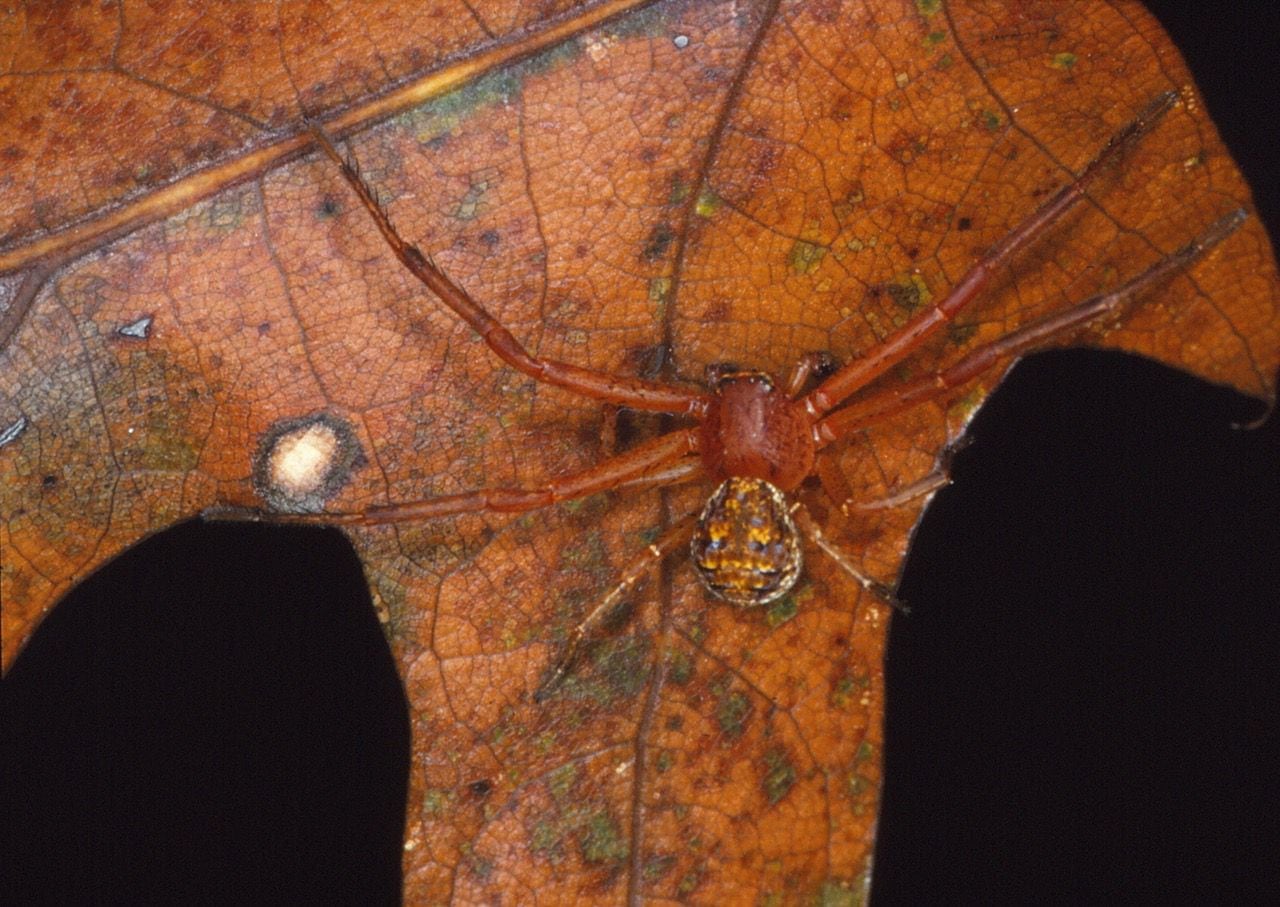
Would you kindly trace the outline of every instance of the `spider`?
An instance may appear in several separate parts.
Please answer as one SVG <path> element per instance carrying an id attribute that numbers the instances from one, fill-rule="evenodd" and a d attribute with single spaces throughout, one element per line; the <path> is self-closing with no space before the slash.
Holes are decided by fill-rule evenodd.
<path id="1" fill-rule="evenodd" d="M 701 511 L 678 520 L 623 571 L 617 583 L 572 631 L 561 655 L 534 694 L 540 701 L 565 677 L 583 640 L 652 566 L 682 546 L 688 549 L 696 576 L 712 595 L 742 609 L 765 605 L 788 593 L 802 574 L 804 536 L 880 601 L 902 608 L 890 586 L 866 574 L 826 536 L 802 503 L 789 495 L 814 473 L 815 458 L 826 448 L 862 428 L 950 391 L 1004 360 L 1120 312 L 1127 302 L 1196 260 L 1234 231 L 1247 215 L 1238 209 L 1215 223 L 1194 240 L 1115 289 L 1017 328 L 935 373 L 847 402 L 955 319 L 1012 259 L 1085 199 L 1100 174 L 1152 130 L 1178 100 L 1172 90 L 1156 97 L 1075 176 L 983 255 L 941 301 L 922 310 L 865 355 L 837 368 L 825 353 L 803 356 L 784 379 L 756 370 L 711 366 L 705 387 L 688 387 L 595 371 L 531 354 L 505 327 L 394 228 L 370 187 L 318 124 L 307 123 L 316 145 L 335 163 L 399 261 L 483 339 L 498 358 L 537 381 L 607 404 L 677 416 L 689 423 L 576 473 L 553 478 L 540 488 L 503 487 L 370 507 L 358 512 L 288 513 L 249 512 L 249 518 L 282 522 L 369 526 L 479 512 L 522 512 L 619 488 L 652 488 L 703 478 L 716 484 Z M 862 508 L 896 505 L 931 492 L 946 482 L 946 455 L 932 475 L 882 501 L 853 505 Z"/>

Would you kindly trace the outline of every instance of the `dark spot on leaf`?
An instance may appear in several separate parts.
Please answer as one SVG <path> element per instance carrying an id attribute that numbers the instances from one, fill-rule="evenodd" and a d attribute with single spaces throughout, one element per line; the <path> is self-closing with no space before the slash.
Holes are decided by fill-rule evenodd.
<path id="1" fill-rule="evenodd" d="M 626 359 L 638 377 L 653 380 L 659 377 L 671 354 L 669 346 L 661 343 L 634 347 L 627 350 Z"/>
<path id="2" fill-rule="evenodd" d="M 657 261 L 664 257 L 676 235 L 668 223 L 659 223 L 652 228 L 641 254 L 641 260 L 650 263 Z"/>
<path id="3" fill-rule="evenodd" d="M 957 221 L 957 229 L 963 231 L 971 230 L 972 220 L 968 217 L 960 217 Z"/>
<path id="4" fill-rule="evenodd" d="M 50 489 L 56 486 L 58 481 L 56 475 L 48 474 L 43 476 L 41 482 L 43 488 Z"/>
<path id="5" fill-rule="evenodd" d="M 321 219 L 327 219 L 333 217 L 340 209 L 336 200 L 332 197 L 326 195 L 321 201 L 317 210 L 317 217 Z"/>
<path id="6" fill-rule="evenodd" d="M 469 783 L 468 787 L 472 795 L 478 798 L 483 798 L 488 796 L 491 792 L 493 788 L 492 782 L 486 778 Z"/>
<path id="7" fill-rule="evenodd" d="M 948 329 L 948 338 L 950 342 L 956 345 L 962 345 L 968 342 L 977 333 L 978 327 L 977 323 L 965 324 L 959 324 L 953 323 Z"/>

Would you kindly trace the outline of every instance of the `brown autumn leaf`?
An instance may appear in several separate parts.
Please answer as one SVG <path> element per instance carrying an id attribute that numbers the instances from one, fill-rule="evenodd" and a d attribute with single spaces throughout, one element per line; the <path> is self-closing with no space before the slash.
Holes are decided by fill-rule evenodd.
<path id="1" fill-rule="evenodd" d="M 1020 260 L 1012 276 L 912 365 L 921 371 L 1036 315 L 1116 284 L 1248 199 L 1170 46 L 1140 10 L 1100 7 L 1007 12 L 921 2 L 862 9 L 656 5 L 600 25 L 601 7 L 575 11 L 559 24 L 453 44 L 423 61 L 390 47 L 420 43 L 401 22 L 357 47 L 331 47 L 289 24 L 239 23 L 247 42 L 203 74 L 223 36 L 142 39 L 69 41 L 64 53 L 103 55 L 91 90 L 50 75 L 46 94 L 8 92 L 14 110 L 68 109 L 66 118 L 32 126 L 59 139 L 8 141 L 5 198 L 42 199 L 5 216 L 6 343 L 0 390 L 4 496 L 4 655 L 9 664 L 41 613 L 78 577 L 137 539 L 215 502 L 258 503 L 249 471 L 262 437 L 280 422 L 325 412 L 354 426 L 360 465 L 329 506 L 339 509 L 563 472 L 599 457 L 600 409 L 495 368 L 481 346 L 396 267 L 330 167 L 294 139 L 299 104 L 342 125 L 401 115 L 356 137 L 352 146 L 401 228 L 543 355 L 633 373 L 664 348 L 683 377 L 724 358 L 782 372 L 801 352 L 824 347 L 850 358 L 956 280 L 979 251 L 1002 235 L 1160 90 L 1178 89 L 1185 101 L 1097 192 L 1097 207 L 1072 218 Z M 635 623 L 599 649 L 552 702 L 536 707 L 528 696 L 565 633 L 662 521 L 697 504 L 686 492 L 595 500 L 522 518 L 484 517 L 355 533 L 415 708 L 415 755 L 406 865 L 409 900 L 484 900 L 519 884 L 554 897 L 628 891 L 711 900 L 838 890 L 864 885 L 877 785 L 884 612 L 815 556 L 795 600 L 763 617 L 709 604 L 681 568 L 669 588 L 641 596 Z M 1275 273 L 1259 226 L 1252 222 L 1192 272 L 1163 288 L 1104 338 L 1265 397 L 1277 360 Z M 946 408 L 926 406 L 859 438 L 834 458 L 844 481 L 870 499 L 923 474 L 998 376 L 992 373 Z M 895 574 L 915 509 L 840 526 L 841 540 L 884 577 Z M 84 136 L 74 125 L 116 111 L 140 128 Z M 286 60 L 289 78 L 244 77 L 248 60 Z M 20 156 L 34 147 L 56 148 L 61 173 Z M 369 32 L 322 19 L 310 25 L 342 37 Z M 494 784 L 482 803 L 464 792 L 477 777 Z M 137 94 L 160 82 L 171 108 Z M 404 89 L 375 102 L 367 96 L 399 78 Z M 539 54 L 516 62 L 533 40 L 551 34 Z M 118 56 L 125 46 L 160 73 Z"/>

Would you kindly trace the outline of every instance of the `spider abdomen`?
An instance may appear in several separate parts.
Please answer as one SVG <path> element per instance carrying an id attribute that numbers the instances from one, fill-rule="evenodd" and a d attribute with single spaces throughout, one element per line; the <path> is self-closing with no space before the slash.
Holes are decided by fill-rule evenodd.
<path id="1" fill-rule="evenodd" d="M 763 478 L 731 477 L 720 484 L 708 500 L 699 518 L 691 545 L 691 558 L 700 579 L 709 591 L 730 603 L 745 607 L 768 604 L 789 591 L 798 579 L 802 565 L 802 553 L 799 536 L 784 493 Z"/>

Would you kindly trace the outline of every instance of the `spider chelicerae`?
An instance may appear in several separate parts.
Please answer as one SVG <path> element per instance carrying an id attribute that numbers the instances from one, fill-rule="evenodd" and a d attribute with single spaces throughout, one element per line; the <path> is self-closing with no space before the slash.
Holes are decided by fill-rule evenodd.
<path id="1" fill-rule="evenodd" d="M 318 125 L 309 126 L 314 141 L 336 165 L 377 226 L 391 251 L 428 289 L 481 336 L 497 357 L 534 380 L 611 405 L 678 416 L 687 424 L 579 472 L 551 479 L 541 487 L 503 487 L 375 506 L 356 512 L 290 513 L 217 509 L 209 515 L 332 525 L 370 525 L 426 520 L 474 512 L 522 512 L 619 488 L 649 488 L 704 479 L 716 484 L 702 509 L 678 520 L 621 573 L 615 586 L 580 621 L 534 696 L 542 698 L 565 677 L 582 642 L 648 569 L 675 550 L 686 547 L 699 580 L 715 596 L 740 608 L 769 604 L 792 589 L 801 574 L 805 537 L 880 600 L 901 608 L 889 586 L 868 575 L 828 537 L 800 501 L 789 495 L 814 473 L 815 460 L 828 447 L 854 432 L 952 390 L 997 364 L 1089 324 L 1114 316 L 1132 299 L 1187 266 L 1230 235 L 1246 218 L 1243 209 L 1227 214 L 1186 245 L 1114 289 L 1015 329 L 939 371 L 863 396 L 854 395 L 910 355 L 972 303 L 1010 261 L 1086 198 L 1099 175 L 1146 135 L 1178 101 L 1173 91 L 1157 96 L 1076 175 L 977 260 L 944 298 L 924 309 L 859 358 L 837 368 L 824 352 L 805 355 L 783 379 L 758 370 L 711 366 L 705 387 L 691 387 L 596 371 L 533 355 L 498 321 L 419 250 L 399 236 L 371 188 Z M 891 506 L 937 489 L 945 480 L 945 462 L 933 475 L 877 504 L 838 502 L 847 513 L 851 506 Z"/>

